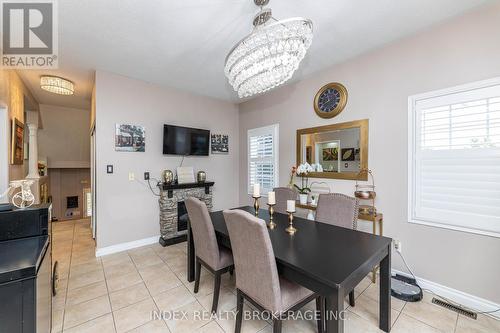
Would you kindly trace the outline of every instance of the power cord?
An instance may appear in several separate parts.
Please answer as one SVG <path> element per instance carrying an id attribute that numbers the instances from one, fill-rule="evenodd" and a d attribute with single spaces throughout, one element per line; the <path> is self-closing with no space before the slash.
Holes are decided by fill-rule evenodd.
<path id="1" fill-rule="evenodd" d="M 461 304 L 451 300 L 438 294 L 437 294 L 431 290 L 427 289 L 422 289 L 422 290 L 432 294 L 433 295 L 447 302 L 465 310 L 468 310 L 474 312 L 478 314 L 488 314 L 495 313 L 500 311 L 500 308 L 490 311 L 479 311 L 479 310 L 467 307 Z M 412 270 L 407 263 L 402 253 L 398 251 L 395 251 L 398 253 L 402 260 L 406 268 L 409 272 L 415 281 L 417 281 L 417 279 Z"/>
<path id="2" fill-rule="evenodd" d="M 150 182 L 150 179 L 148 179 L 147 182 L 149 187 L 151 191 L 154 195 L 159 197 L 161 196 L 159 192 L 158 195 L 153 189 Z M 154 178 L 151 178 L 157 182 L 157 186 L 161 183 L 160 181 Z"/>
<path id="3" fill-rule="evenodd" d="M 159 197 L 161 196 L 160 194 L 155 192 L 151 185 L 150 180 L 149 178 L 147 181 L 147 185 L 152 193 L 154 193 L 152 194 Z M 146 186 L 146 184 L 140 180 L 138 179 L 136 179 L 134 180 L 142 185 Z M 152 179 L 157 181 L 157 185 L 161 184 L 160 183 L 157 179 L 153 178 Z"/>

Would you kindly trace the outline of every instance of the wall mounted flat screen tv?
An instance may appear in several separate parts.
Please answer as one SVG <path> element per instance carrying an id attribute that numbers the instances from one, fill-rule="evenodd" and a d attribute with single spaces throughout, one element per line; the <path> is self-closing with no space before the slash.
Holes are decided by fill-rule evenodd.
<path id="1" fill-rule="evenodd" d="M 210 133 L 209 130 L 191 128 L 171 125 L 164 125 L 163 146 L 163 154 L 176 155 L 182 155 L 209 156 Z"/>

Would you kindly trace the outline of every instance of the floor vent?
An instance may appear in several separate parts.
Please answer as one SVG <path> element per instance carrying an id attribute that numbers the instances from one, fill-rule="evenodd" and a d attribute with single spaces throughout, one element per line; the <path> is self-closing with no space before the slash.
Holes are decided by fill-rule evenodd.
<path id="1" fill-rule="evenodd" d="M 457 312 L 457 313 L 476 320 L 477 318 L 477 313 L 467 310 L 464 309 L 460 307 L 441 300 L 434 298 L 433 297 L 432 302 L 432 303 L 440 306 L 452 311 Z"/>

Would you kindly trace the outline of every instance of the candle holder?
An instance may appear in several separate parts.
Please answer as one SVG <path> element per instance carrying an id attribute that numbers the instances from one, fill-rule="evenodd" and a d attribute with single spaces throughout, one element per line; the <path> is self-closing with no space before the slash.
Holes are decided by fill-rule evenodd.
<path id="1" fill-rule="evenodd" d="M 258 216 L 259 208 L 259 200 L 260 196 L 251 196 L 254 198 L 254 202 L 255 216 Z"/>
<path id="2" fill-rule="evenodd" d="M 297 230 L 293 225 L 293 214 L 296 212 L 293 212 L 287 211 L 288 215 L 289 222 L 289 226 L 285 229 L 290 235 L 293 235 Z"/>
<path id="3" fill-rule="evenodd" d="M 273 220 L 274 208 L 275 204 L 268 204 L 269 208 L 269 209 L 270 220 L 268 226 L 270 229 L 274 229 L 276 226 L 276 222 L 275 224 Z"/>

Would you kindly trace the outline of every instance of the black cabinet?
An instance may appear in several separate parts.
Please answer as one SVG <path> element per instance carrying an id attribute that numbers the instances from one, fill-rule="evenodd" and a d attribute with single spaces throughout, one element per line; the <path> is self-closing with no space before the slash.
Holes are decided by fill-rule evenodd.
<path id="1" fill-rule="evenodd" d="M 50 333 L 51 329 L 52 273 L 51 247 L 49 215 L 50 217 L 50 206 L 43 205 L 21 210 L 15 210 L 8 212 L 0 212 L 0 332 L 19 333 Z"/>

